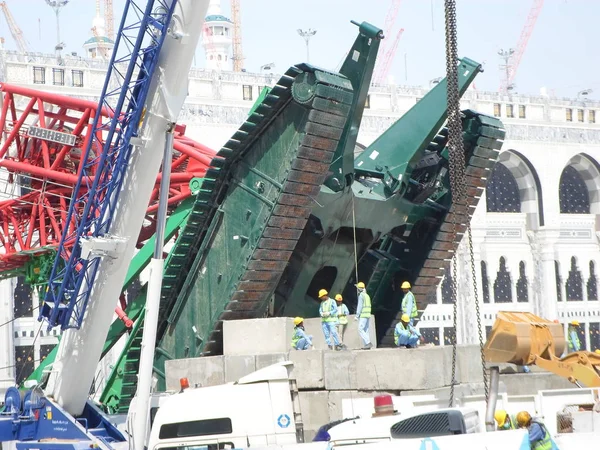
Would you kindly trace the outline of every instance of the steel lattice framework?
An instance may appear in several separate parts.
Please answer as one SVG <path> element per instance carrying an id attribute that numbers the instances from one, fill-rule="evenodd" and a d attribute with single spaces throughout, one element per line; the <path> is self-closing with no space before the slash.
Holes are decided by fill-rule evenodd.
<path id="1" fill-rule="evenodd" d="M 6 278 L 24 272 L 24 267 L 34 256 L 47 254 L 57 248 L 66 226 L 68 211 L 81 168 L 82 156 L 99 108 L 97 103 L 8 84 L 0 84 L 2 103 L 0 118 L 0 278 Z M 169 206 L 174 207 L 193 193 L 190 184 L 195 184 L 197 179 L 203 177 L 214 151 L 184 135 L 185 126 L 176 126 L 169 198 Z M 154 234 L 154 217 L 158 203 L 159 174 L 148 208 L 144 227 L 140 232 L 138 240 L 139 245 Z M 32 126 L 70 134 L 75 138 L 72 146 L 29 135 L 29 130 Z M 88 157 L 88 161 L 96 158 L 97 149 L 103 148 L 104 142 L 98 141 Z M 112 111 L 107 108 L 101 108 L 102 122 L 112 118 Z M 64 251 L 69 256 L 73 240 L 64 244 Z M 89 183 L 89 178 L 79 188 L 80 196 Z M 71 220 L 68 235 L 73 234 L 75 221 Z M 92 166 L 88 172 L 93 175 L 96 169 Z"/>

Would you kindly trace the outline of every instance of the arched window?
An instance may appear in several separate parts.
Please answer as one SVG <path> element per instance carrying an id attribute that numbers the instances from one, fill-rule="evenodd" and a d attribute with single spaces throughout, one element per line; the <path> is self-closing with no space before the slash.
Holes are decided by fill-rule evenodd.
<path id="1" fill-rule="evenodd" d="M 520 302 L 528 302 L 528 282 L 525 271 L 525 262 L 522 260 L 519 264 L 519 278 L 516 285 L 517 301 Z"/>
<path id="2" fill-rule="evenodd" d="M 589 261 L 589 278 L 587 284 L 587 296 L 588 300 L 598 300 L 597 282 L 597 278 L 595 272 L 595 266 L 594 261 Z"/>
<path id="3" fill-rule="evenodd" d="M 560 180 L 559 191 L 560 213 L 565 214 L 590 214 L 590 201 L 588 188 L 582 176 L 577 169 L 572 166 L 567 166 L 563 171 Z"/>
<path id="4" fill-rule="evenodd" d="M 445 272 L 444 277 L 441 288 L 442 302 L 444 304 L 453 304 L 453 287 L 452 270 L 448 268 Z"/>
<path id="5" fill-rule="evenodd" d="M 509 272 L 506 267 L 506 261 L 504 257 L 500 257 L 500 265 L 494 285 L 494 301 L 497 303 L 507 303 L 512 302 L 512 286 L 511 277 Z"/>
<path id="6" fill-rule="evenodd" d="M 218 60 L 221 61 L 222 60 L 222 56 L 220 53 L 218 56 Z"/>
<path id="7" fill-rule="evenodd" d="M 567 301 L 583 301 L 583 285 L 581 273 L 577 267 L 577 262 L 575 257 L 571 257 L 571 265 L 566 284 Z"/>
<path id="8" fill-rule="evenodd" d="M 497 163 L 494 167 L 486 187 L 487 212 L 510 213 L 517 213 L 521 212 L 521 204 L 519 188 L 516 179 L 508 168 L 503 163 Z"/>
<path id="9" fill-rule="evenodd" d="M 484 303 L 490 303 L 489 280 L 487 272 L 487 266 L 485 261 L 481 261 L 481 271 L 482 283 L 483 299 Z"/>

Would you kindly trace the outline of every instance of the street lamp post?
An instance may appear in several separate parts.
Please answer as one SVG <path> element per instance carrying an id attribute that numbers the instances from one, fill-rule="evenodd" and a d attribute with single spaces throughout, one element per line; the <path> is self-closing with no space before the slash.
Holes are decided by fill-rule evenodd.
<path id="1" fill-rule="evenodd" d="M 311 37 L 315 35 L 317 31 L 310 28 L 306 31 L 302 30 L 303 29 L 298 29 L 297 31 L 300 36 L 304 38 L 306 45 L 306 52 L 307 56 L 306 57 L 307 61 L 305 62 L 309 63 L 309 41 Z"/>

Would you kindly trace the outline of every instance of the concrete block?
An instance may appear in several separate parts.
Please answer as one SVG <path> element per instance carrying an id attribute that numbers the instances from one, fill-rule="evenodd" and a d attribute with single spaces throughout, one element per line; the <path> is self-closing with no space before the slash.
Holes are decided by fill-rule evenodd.
<path id="1" fill-rule="evenodd" d="M 506 385 L 506 392 L 510 395 L 528 395 L 535 394 L 540 390 L 565 389 L 572 389 L 576 386 L 563 378 L 550 373 L 532 373 L 524 374 L 514 374 L 500 375 L 500 381 Z"/>
<path id="2" fill-rule="evenodd" d="M 320 318 L 312 318 L 304 320 L 306 334 L 313 335 L 313 344 L 316 349 L 324 350 L 328 349 L 322 329 L 322 323 Z M 361 349 L 363 344 L 358 333 L 358 321 L 354 320 L 354 315 L 348 316 L 349 322 L 344 333 L 343 343 L 350 349 Z M 373 347 L 376 348 L 376 329 L 374 317 L 371 317 L 369 323 L 369 334 Z"/>
<path id="3" fill-rule="evenodd" d="M 289 359 L 295 364 L 290 375 L 295 378 L 297 382 L 298 389 L 325 389 L 324 364 L 323 351 L 318 350 L 296 351 L 289 351 Z"/>
<path id="4" fill-rule="evenodd" d="M 221 356 L 183 359 L 170 360 L 166 361 L 165 366 L 166 386 L 167 390 L 179 390 L 180 386 L 179 378 L 187 377 L 191 386 L 212 386 L 225 383 L 224 358 Z"/>
<path id="5" fill-rule="evenodd" d="M 255 356 L 256 362 L 256 370 L 258 370 L 271 365 L 288 360 L 288 354 L 286 351 L 285 353 L 263 354 L 259 354 Z"/>
<path id="6" fill-rule="evenodd" d="M 276 318 L 254 319 L 225 321 L 223 325 L 223 333 L 224 355 L 251 355 L 281 353 L 286 353 L 289 349 L 294 326 L 293 323 L 293 318 L 283 318 Z"/>
<path id="7" fill-rule="evenodd" d="M 232 382 L 236 381 L 240 378 L 249 374 L 257 370 L 255 359 L 255 357 L 251 355 L 227 355 L 223 357 L 224 361 L 225 382 Z"/>
<path id="8" fill-rule="evenodd" d="M 346 399 L 369 398 L 373 398 L 378 395 L 388 394 L 393 395 L 397 395 L 393 391 L 385 392 L 357 391 L 352 391 L 349 390 L 345 391 L 329 391 L 328 404 L 330 421 L 341 420 L 343 417 L 342 401 Z M 350 416 L 354 417 L 359 414 Z"/>
<path id="9" fill-rule="evenodd" d="M 330 390 L 353 390 L 358 389 L 356 360 L 358 352 L 370 352 L 368 351 L 332 351 L 328 350 L 323 352 L 325 385 L 325 389 Z"/>
<path id="10" fill-rule="evenodd" d="M 432 346 L 415 349 L 381 349 L 356 352 L 356 371 L 358 388 L 362 390 L 399 390 L 432 389 L 449 385 L 451 376 L 448 363 L 451 358 L 451 347 L 436 347 Z"/>
<path id="11" fill-rule="evenodd" d="M 299 398 L 302 418 L 305 432 L 316 432 L 323 425 L 330 422 L 328 408 L 328 391 L 304 391 L 299 393 Z"/>

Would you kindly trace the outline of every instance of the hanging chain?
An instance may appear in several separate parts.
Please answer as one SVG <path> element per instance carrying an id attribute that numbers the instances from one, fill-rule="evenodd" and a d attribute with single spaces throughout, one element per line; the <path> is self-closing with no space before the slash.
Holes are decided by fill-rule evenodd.
<path id="1" fill-rule="evenodd" d="M 482 368 L 486 403 L 489 396 L 488 381 L 483 349 L 484 347 L 475 263 L 470 222 L 468 218 L 468 208 L 466 190 L 465 160 L 460 107 L 460 97 L 458 75 L 457 31 L 456 20 L 456 7 L 455 0 L 445 0 L 446 65 L 448 121 L 447 120 L 448 134 L 449 162 L 451 190 L 453 199 L 454 211 L 452 218 L 453 229 L 452 234 L 452 241 L 458 245 L 457 229 L 459 216 L 467 216 L 466 224 L 476 311 Z M 456 383 L 457 343 L 456 331 L 457 327 L 457 294 L 458 290 L 457 285 L 458 273 L 456 252 L 452 262 L 452 291 L 454 339 L 452 345 L 452 376 L 450 390 L 449 407 L 454 406 L 454 387 Z"/>

